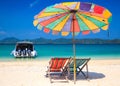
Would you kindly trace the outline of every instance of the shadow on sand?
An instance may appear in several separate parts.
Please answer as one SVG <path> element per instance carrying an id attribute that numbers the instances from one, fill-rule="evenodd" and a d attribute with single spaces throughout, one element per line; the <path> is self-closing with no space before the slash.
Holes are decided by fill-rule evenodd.
<path id="1" fill-rule="evenodd" d="M 87 79 L 82 75 L 82 73 L 80 73 L 78 74 L 76 79 L 77 81 L 80 80 L 88 80 L 88 81 L 96 79 L 104 78 L 106 76 L 104 74 L 100 73 L 93 72 L 89 72 L 88 75 L 89 75 Z M 62 78 L 60 79 L 59 77 L 58 81 L 55 77 L 53 82 L 53 79 L 51 83 L 54 83 L 52 82 L 56 83 L 60 82 L 61 83 L 70 83 L 66 80 L 64 79 L 66 78 Z M 75 80 L 73 78 L 73 74 L 67 79 L 71 80 Z M 45 75 L 45 77 L 49 77 L 47 76 Z M 86 72 L 83 73 L 87 74 Z"/>
<path id="2" fill-rule="evenodd" d="M 88 75 L 88 80 L 98 79 L 106 77 L 105 76 L 105 75 L 101 73 L 91 72 L 89 72 Z M 80 72 L 77 76 L 77 80 L 86 80 L 86 79 Z M 85 72 L 84 72 L 85 74 L 87 73 Z M 73 79 L 74 78 L 70 79 L 73 80 Z"/>

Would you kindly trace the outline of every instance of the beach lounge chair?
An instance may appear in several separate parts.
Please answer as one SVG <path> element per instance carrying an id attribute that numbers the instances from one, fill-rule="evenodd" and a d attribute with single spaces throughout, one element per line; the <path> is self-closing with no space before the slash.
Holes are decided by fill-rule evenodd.
<path id="1" fill-rule="evenodd" d="M 79 58 L 81 59 L 76 59 L 76 75 L 78 76 L 79 73 L 82 73 L 87 80 L 88 76 L 88 63 L 90 59 L 91 58 Z M 72 60 L 69 66 L 68 72 L 69 70 L 69 77 L 72 73 L 73 75 L 74 69 L 74 64 L 73 60 Z M 86 70 L 87 70 L 86 74 L 82 71 L 85 66 L 86 66 Z"/>
<path id="2" fill-rule="evenodd" d="M 47 75 L 50 79 L 51 84 L 52 83 L 52 79 L 64 79 L 68 81 L 67 75 L 68 73 L 67 72 L 69 71 L 67 71 L 69 63 L 71 58 L 51 58 L 51 60 L 50 60 L 47 72 L 46 77 Z"/>

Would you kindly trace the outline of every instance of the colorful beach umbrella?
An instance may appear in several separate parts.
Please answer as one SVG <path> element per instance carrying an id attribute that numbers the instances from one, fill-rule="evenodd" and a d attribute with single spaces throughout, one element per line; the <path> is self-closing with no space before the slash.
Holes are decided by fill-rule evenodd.
<path id="1" fill-rule="evenodd" d="M 73 37 L 73 42 L 74 64 L 74 84 L 76 80 L 76 63 L 75 56 L 76 58 L 75 51 L 75 47 L 74 36 L 79 34 L 80 33 L 85 34 L 89 34 L 91 32 L 95 33 L 100 32 L 100 29 L 105 30 L 107 30 L 110 22 L 111 22 L 112 16 L 111 12 L 107 9 L 103 7 L 92 3 L 78 2 L 64 2 L 62 3 L 57 4 L 50 6 L 49 6 L 44 9 L 38 14 L 34 17 L 35 20 L 33 22 L 34 26 L 35 26 L 40 30 L 44 29 L 42 30 L 46 33 L 49 33 L 50 31 L 54 34 L 58 34 L 60 32 L 62 36 L 66 36 L 70 33 L 72 33 Z"/>

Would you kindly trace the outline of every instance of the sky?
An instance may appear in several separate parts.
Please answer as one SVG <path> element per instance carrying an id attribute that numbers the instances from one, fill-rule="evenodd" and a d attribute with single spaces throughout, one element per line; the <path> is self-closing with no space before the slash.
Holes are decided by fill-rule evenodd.
<path id="1" fill-rule="evenodd" d="M 84 35 L 80 34 L 75 38 L 94 38 L 111 39 L 120 39 L 120 5 L 120 0 L 0 0 L 0 39 L 3 39 L 7 37 L 15 37 L 19 39 L 32 39 L 39 38 L 41 37 L 50 39 L 63 38 L 69 38 L 72 36 L 70 35 L 66 36 L 68 37 L 63 37 L 59 35 L 57 36 L 55 36 L 51 34 L 47 34 L 42 31 L 39 31 L 33 24 L 34 16 L 40 12 L 41 11 L 48 6 L 53 5 L 57 3 L 65 2 L 69 1 L 73 1 L 88 2 L 96 4 L 104 7 L 108 9 L 112 14 L 112 22 L 110 23 L 109 30 L 109 38 L 108 35 L 108 31 L 102 31 L 102 30 L 98 33 L 94 34 L 92 33 L 88 35 Z"/>

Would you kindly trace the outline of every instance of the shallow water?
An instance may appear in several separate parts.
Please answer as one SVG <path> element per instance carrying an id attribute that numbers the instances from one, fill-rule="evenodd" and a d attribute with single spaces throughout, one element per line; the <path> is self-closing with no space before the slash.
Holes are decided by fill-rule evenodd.
<path id="1" fill-rule="evenodd" d="M 113 45 L 109 44 L 111 45 L 80 45 L 80 44 L 78 45 L 77 43 L 76 48 L 76 57 L 80 58 L 89 57 L 93 59 L 120 59 L 120 45 L 116 45 L 112 44 Z M 69 45 L 71 44 L 67 45 L 66 44 L 64 45 L 47 44 L 43 45 L 34 45 L 35 50 L 37 51 L 38 55 L 35 59 L 48 59 L 52 57 L 72 57 L 73 55 L 73 45 Z M 5 45 L 0 45 L 0 60 L 8 60 L 8 59 L 10 60 L 15 59 L 14 56 L 10 55 L 11 51 L 14 49 L 15 45 L 7 45 L 3 44 Z"/>

